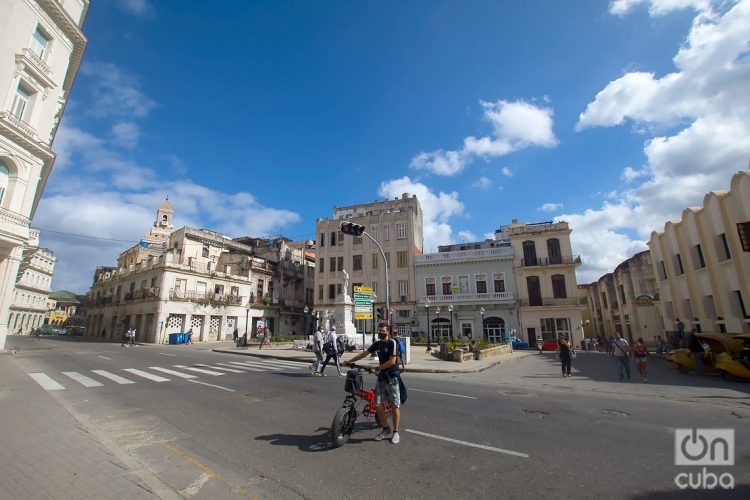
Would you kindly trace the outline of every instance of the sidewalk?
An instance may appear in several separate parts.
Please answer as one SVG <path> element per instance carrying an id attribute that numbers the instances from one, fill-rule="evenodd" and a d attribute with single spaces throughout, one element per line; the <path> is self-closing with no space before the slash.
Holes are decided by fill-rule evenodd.
<path id="1" fill-rule="evenodd" d="M 93 425 L 89 424 L 85 416 L 79 414 L 54 393 L 42 389 L 16 365 L 12 353 L 0 354 L 0 425 L 0 440 L 3 444 L 0 454 L 0 498 L 69 499 L 124 499 L 178 498 L 176 494 L 166 488 L 137 462 L 104 436 L 99 435 Z"/>
<path id="2" fill-rule="evenodd" d="M 404 371 L 414 373 L 471 373 L 480 372 L 499 364 L 511 362 L 530 355 L 536 355 L 538 351 L 516 351 L 511 354 L 485 360 L 474 360 L 462 362 L 443 361 L 427 353 L 426 346 L 411 346 L 411 358 Z M 311 351 L 293 349 L 291 343 L 274 344 L 272 347 L 264 346 L 262 350 L 258 348 L 258 344 L 252 344 L 246 348 L 238 348 L 229 342 L 214 342 L 208 343 L 213 351 L 217 352 L 257 357 L 295 361 L 310 364 L 316 359 Z M 345 361 L 355 356 L 359 352 L 345 352 L 340 360 Z M 367 363 L 368 358 L 363 359 Z M 436 346 L 433 350 L 437 350 Z"/>

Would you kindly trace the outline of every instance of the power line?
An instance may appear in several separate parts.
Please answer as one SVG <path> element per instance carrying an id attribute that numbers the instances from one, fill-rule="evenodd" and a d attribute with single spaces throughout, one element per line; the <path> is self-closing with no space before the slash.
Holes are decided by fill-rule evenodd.
<path id="1" fill-rule="evenodd" d="M 40 232 L 44 232 L 76 237 L 91 239 L 108 241 L 128 243 L 134 243 L 134 240 L 126 240 L 110 238 L 106 238 L 97 236 L 85 235 L 65 232 L 39 228 Z"/>

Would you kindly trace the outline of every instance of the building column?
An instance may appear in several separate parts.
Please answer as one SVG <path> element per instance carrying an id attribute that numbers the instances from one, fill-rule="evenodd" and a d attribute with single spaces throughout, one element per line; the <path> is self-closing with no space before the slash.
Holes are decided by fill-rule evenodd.
<path id="1" fill-rule="evenodd" d="M 14 299 L 14 291 L 19 267 L 22 260 L 23 245 L 12 246 L 7 255 L 0 256 L 0 298 L 0 332 L 0 351 L 5 349 L 5 344 L 7 336 L 9 332 L 10 325 L 8 325 L 9 312 L 10 306 Z"/>

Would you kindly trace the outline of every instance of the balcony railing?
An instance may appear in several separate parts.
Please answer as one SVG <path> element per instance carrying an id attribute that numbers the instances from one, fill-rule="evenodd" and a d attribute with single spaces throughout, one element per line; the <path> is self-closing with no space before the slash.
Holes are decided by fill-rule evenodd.
<path id="1" fill-rule="evenodd" d="M 499 248 L 487 248 L 485 249 L 478 249 L 458 251 L 448 252 L 442 252 L 418 255 L 414 257 L 415 264 L 429 264 L 445 262 L 466 261 L 490 259 L 506 256 L 511 256 L 513 252 L 509 249 Z"/>
<path id="2" fill-rule="evenodd" d="M 8 123 L 13 127 L 32 139 L 37 142 L 42 142 L 35 128 L 30 125 L 9 111 L 4 111 L 0 113 L 0 119 Z"/>
<path id="3" fill-rule="evenodd" d="M 52 71 L 50 67 L 34 52 L 30 49 L 26 48 L 23 51 L 23 56 L 27 58 L 33 62 L 39 70 L 40 70 L 47 76 L 51 76 Z"/>
<path id="4" fill-rule="evenodd" d="M 520 300 L 520 307 L 538 307 L 561 306 L 577 306 L 577 298 L 541 298 L 537 300 L 523 299 Z"/>
<path id="5" fill-rule="evenodd" d="M 30 220 L 26 217 L 6 209 L 0 207 L 0 223 L 6 223 L 26 227 L 30 227 Z"/>
<path id="6" fill-rule="evenodd" d="M 520 267 L 533 267 L 538 266 L 561 265 L 577 265 L 581 264 L 581 260 L 580 256 L 560 256 L 560 257 L 530 258 L 524 258 L 520 259 L 519 264 Z"/>
<path id="7" fill-rule="evenodd" d="M 210 304 L 216 306 L 231 305 L 235 306 L 242 305 L 244 302 L 243 297 L 230 294 L 222 294 L 193 291 L 184 291 L 177 289 L 170 289 L 169 298 L 175 301 L 187 301 L 206 304 Z"/>
<path id="8" fill-rule="evenodd" d="M 491 293 L 459 293 L 448 295 L 431 295 L 419 297 L 418 302 L 423 304 L 428 298 L 432 304 L 438 305 L 444 303 L 511 303 L 515 301 L 515 297 L 513 293 L 509 292 L 493 292 Z"/>

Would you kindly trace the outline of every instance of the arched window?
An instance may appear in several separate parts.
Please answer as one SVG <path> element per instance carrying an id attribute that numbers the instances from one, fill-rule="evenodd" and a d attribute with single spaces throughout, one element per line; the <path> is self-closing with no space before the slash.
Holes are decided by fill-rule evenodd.
<path id="1" fill-rule="evenodd" d="M 562 264 L 562 258 L 559 239 L 555 238 L 551 238 L 547 240 L 547 247 L 549 262 L 549 264 Z"/>
<path id="2" fill-rule="evenodd" d="M 484 319 L 483 328 L 483 333 L 484 337 L 488 342 L 497 344 L 505 341 L 505 323 L 504 319 L 497 317 L 489 317 Z"/>
<path id="3" fill-rule="evenodd" d="M 558 299 L 562 299 L 567 298 L 567 294 L 565 282 L 565 276 L 561 274 L 551 275 L 551 280 L 554 298 Z"/>
<path id="4" fill-rule="evenodd" d="M 5 197 L 5 193 L 9 182 L 10 172 L 8 167 L 3 160 L 0 160 L 0 206 L 2 206 L 2 203 Z"/>
<path id="5" fill-rule="evenodd" d="M 535 245 L 534 241 L 529 240 L 522 243 L 524 260 L 523 264 L 526 266 L 534 266 L 539 265 L 537 261 Z"/>

